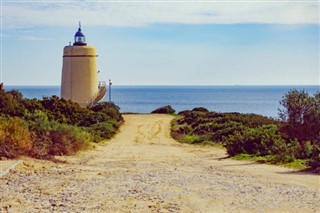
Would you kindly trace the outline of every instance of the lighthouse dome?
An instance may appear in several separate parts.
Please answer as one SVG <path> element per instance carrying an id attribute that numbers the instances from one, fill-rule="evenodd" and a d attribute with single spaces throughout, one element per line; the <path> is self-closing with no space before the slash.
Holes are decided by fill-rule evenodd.
<path id="1" fill-rule="evenodd" d="M 75 35 L 75 37 L 85 37 L 83 33 L 82 33 L 80 28 L 79 28 Z"/>
<path id="2" fill-rule="evenodd" d="M 86 40 L 85 36 L 81 31 L 81 26 L 79 22 L 79 27 L 77 32 L 76 33 L 74 37 L 74 44 L 72 45 L 79 46 L 85 46 L 86 44 Z"/>

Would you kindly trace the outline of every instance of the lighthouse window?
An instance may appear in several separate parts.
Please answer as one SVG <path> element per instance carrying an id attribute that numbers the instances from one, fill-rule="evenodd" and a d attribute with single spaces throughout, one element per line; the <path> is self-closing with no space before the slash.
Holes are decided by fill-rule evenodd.
<path id="1" fill-rule="evenodd" d="M 76 42 L 81 42 L 79 43 L 85 42 L 85 38 L 83 37 L 76 37 Z"/>

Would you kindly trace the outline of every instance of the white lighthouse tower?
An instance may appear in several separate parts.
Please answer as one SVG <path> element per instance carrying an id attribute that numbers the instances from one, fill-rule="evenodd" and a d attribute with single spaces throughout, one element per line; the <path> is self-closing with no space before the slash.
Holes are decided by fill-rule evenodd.
<path id="1" fill-rule="evenodd" d="M 102 100 L 106 93 L 106 86 L 105 82 L 98 82 L 98 71 L 96 65 L 96 60 L 97 56 L 95 47 L 87 46 L 85 37 L 81 30 L 81 26 L 79 22 L 79 28 L 74 37 L 74 41 L 73 45 L 66 46 L 64 47 L 63 60 L 62 76 L 61 87 L 61 97 L 65 99 L 69 99 L 80 104 L 80 106 L 87 107 L 91 107 L 101 100 Z"/>

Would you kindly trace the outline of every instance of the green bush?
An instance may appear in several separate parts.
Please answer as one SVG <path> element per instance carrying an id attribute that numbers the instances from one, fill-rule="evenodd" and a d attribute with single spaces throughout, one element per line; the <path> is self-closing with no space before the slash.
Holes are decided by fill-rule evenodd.
<path id="1" fill-rule="evenodd" d="M 52 143 L 48 153 L 50 155 L 69 155 L 74 153 L 85 147 L 92 139 L 92 138 L 91 134 L 85 131 L 78 127 L 64 124 L 59 124 L 51 131 L 50 132 L 50 136 Z"/>
<path id="2" fill-rule="evenodd" d="M 42 105 L 41 101 L 37 99 L 22 99 L 23 107 L 24 105 L 25 112 L 32 113 L 34 113 L 36 111 L 45 111 L 45 109 Z"/>
<path id="3" fill-rule="evenodd" d="M 179 112 L 178 115 L 180 116 L 176 121 L 176 128 L 171 131 L 177 132 L 174 135 L 184 134 L 189 135 L 197 135 L 203 138 L 207 138 L 213 142 L 217 142 L 224 143 L 224 138 L 235 133 L 237 131 L 241 131 L 246 128 L 255 128 L 263 125 L 267 125 L 272 124 L 277 125 L 281 123 L 274 120 L 263 116 L 252 114 L 228 113 L 223 113 L 209 112 L 206 108 L 199 107 L 192 110 L 188 110 Z"/>
<path id="4" fill-rule="evenodd" d="M 50 121 L 45 118 L 41 118 L 30 123 L 30 129 L 33 133 L 33 148 L 32 155 L 39 158 L 43 158 L 49 155 L 68 155 L 72 154 L 85 147 L 89 142 L 93 140 L 93 136 L 89 133 L 80 127 L 64 124 L 59 123 L 56 121 Z"/>
<path id="5" fill-rule="evenodd" d="M 182 134 L 187 135 L 192 132 L 192 128 L 188 125 L 183 125 L 179 127 L 176 131 L 178 134 Z"/>
<path id="6" fill-rule="evenodd" d="M 56 96 L 51 96 L 53 97 L 44 97 L 41 103 L 44 109 L 45 109 L 49 119 L 51 120 L 55 120 L 61 123 L 64 123 L 74 125 L 78 124 L 81 121 L 92 112 L 90 110 L 86 108 L 80 107 L 80 105 L 70 100 L 66 100 L 62 98 L 60 100 L 60 98 Z"/>
<path id="7" fill-rule="evenodd" d="M 93 136 L 94 134 L 94 141 L 96 142 L 100 141 L 104 139 L 110 139 L 116 132 L 118 128 L 119 123 L 118 125 L 116 122 L 104 122 L 100 123 L 97 123 L 90 126 L 88 130 Z"/>
<path id="8" fill-rule="evenodd" d="M 157 109 L 151 112 L 152 113 L 167 114 L 174 114 L 175 112 L 175 110 L 169 105 L 165 106 L 164 106 Z"/>
<path id="9" fill-rule="evenodd" d="M 79 126 L 83 126 L 88 127 L 94 124 L 95 124 L 108 121 L 112 119 L 106 114 L 102 112 L 94 112 L 90 114 L 81 121 L 80 120 Z"/>
<path id="10" fill-rule="evenodd" d="M 279 154 L 286 151 L 286 142 L 282 139 L 281 135 L 278 130 L 278 127 L 274 125 L 265 125 L 260 127 L 254 128 L 247 128 L 240 132 L 236 132 L 232 135 L 228 136 L 225 140 L 225 146 L 229 155 L 233 156 L 241 153 L 248 154 L 254 154 L 258 156 L 261 156 L 275 154 Z"/>
<path id="11" fill-rule="evenodd" d="M 14 116 L 22 116 L 25 110 L 25 109 L 22 103 L 21 98 L 22 94 L 17 91 L 14 90 L 9 92 L 6 92 L 2 90 L 0 90 L 0 115 L 8 115 L 13 117 Z"/>
<path id="12" fill-rule="evenodd" d="M 177 114 L 181 116 L 181 118 L 177 120 L 178 124 L 186 124 L 194 126 L 192 127 L 194 128 L 200 125 L 213 124 L 211 123 L 218 124 L 225 124 L 231 122 L 236 122 L 242 125 L 249 127 L 256 127 L 264 125 L 271 124 L 280 125 L 281 123 L 279 121 L 259 115 L 253 114 L 228 113 L 223 113 L 209 112 L 204 108 L 196 108 L 192 110 L 190 110 L 182 111 Z"/>
<path id="13" fill-rule="evenodd" d="M 312 147 L 311 157 L 310 158 L 309 165 L 317 171 L 317 173 L 320 173 L 320 142 L 318 139 L 317 143 L 314 143 L 314 145 Z"/>
<path id="14" fill-rule="evenodd" d="M 120 112 L 120 108 L 116 105 L 114 103 L 102 102 L 104 103 L 100 103 L 91 108 L 91 110 L 95 112 L 99 112 L 103 113 L 107 115 L 112 119 L 116 121 L 121 122 L 123 121 L 123 118 Z"/>
<path id="15" fill-rule="evenodd" d="M 205 140 L 204 138 L 196 135 L 186 135 L 182 137 L 181 136 L 180 141 L 183 141 L 185 143 L 192 144 L 196 144 L 204 142 Z"/>
<path id="16" fill-rule="evenodd" d="M 196 112 L 200 112 L 209 113 L 209 110 L 203 107 L 197 107 L 193 109 L 190 111 Z"/>
<path id="17" fill-rule="evenodd" d="M 238 126 L 237 122 L 231 122 L 224 125 L 222 126 L 225 127 L 211 133 L 211 137 L 210 137 L 212 141 L 219 142 L 223 144 L 225 143 L 224 140 L 224 139 L 230 135 L 234 134 L 236 132 L 244 130 L 246 128 L 245 126 L 240 124 Z"/>

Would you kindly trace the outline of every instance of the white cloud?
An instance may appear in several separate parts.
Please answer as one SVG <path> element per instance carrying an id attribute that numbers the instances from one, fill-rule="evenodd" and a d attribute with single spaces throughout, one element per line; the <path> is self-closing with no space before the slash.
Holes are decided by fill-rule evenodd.
<path id="1" fill-rule="evenodd" d="M 191 1 L 180 2 L 176 1 L 163 1 L 149 2 L 139 1 L 135 2 L 125 1 L 119 2 L 111 1 L 107 2 L 101 1 L 88 2 L 82 1 L 51 1 L 27 3 L 19 2 L 20 3 L 4 2 L 2 3 L 3 28 L 21 28 L 38 25 L 74 26 L 75 22 L 82 20 L 86 25 L 107 26 L 143 26 L 151 24 L 160 23 L 197 24 L 221 24 L 244 23 L 288 24 L 319 24 L 319 1 L 244 1 L 240 2 L 234 1 L 205 1 L 201 2 Z"/>

